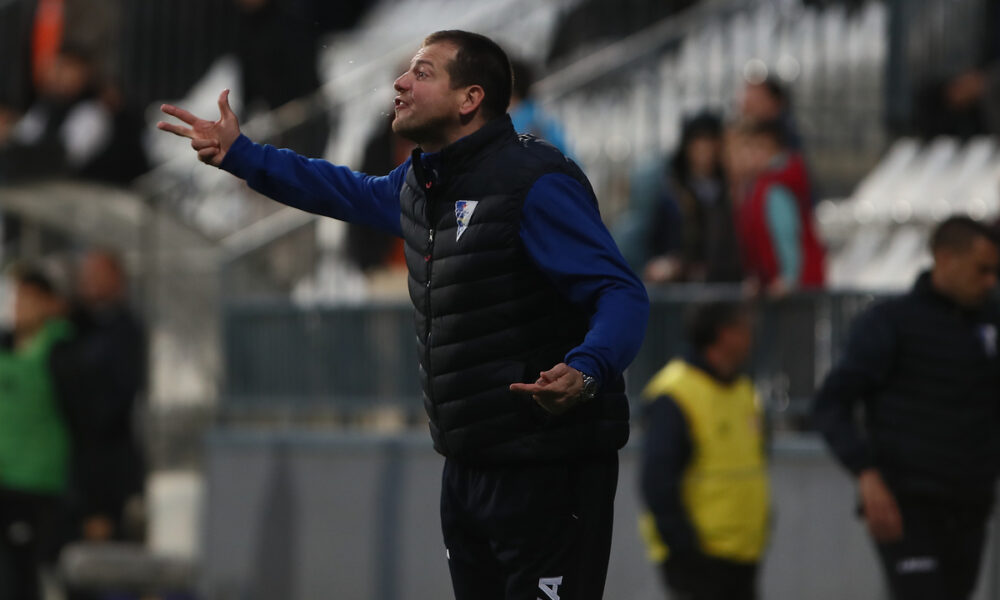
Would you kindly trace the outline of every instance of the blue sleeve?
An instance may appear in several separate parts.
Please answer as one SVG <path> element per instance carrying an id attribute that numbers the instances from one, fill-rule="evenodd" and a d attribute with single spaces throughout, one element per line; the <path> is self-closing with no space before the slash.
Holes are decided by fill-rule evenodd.
<path id="1" fill-rule="evenodd" d="M 802 266 L 802 256 L 800 240 L 801 236 L 801 224 L 796 200 L 788 189 L 779 185 L 773 185 L 768 190 L 766 198 L 766 214 L 768 228 L 778 263 L 780 275 L 787 285 L 791 287 L 797 287 Z"/>
<path id="2" fill-rule="evenodd" d="M 520 236 L 530 257 L 569 301 L 584 308 L 589 316 L 589 330 L 582 344 L 569 352 L 564 359 L 567 364 L 604 382 L 612 381 L 621 375 L 637 354 L 644 336 L 649 310 L 649 303 L 645 288 L 626 263 L 601 219 L 598 208 L 589 191 L 579 182 L 566 174 L 548 174 L 538 179 L 530 190 L 523 206 Z"/>
<path id="3" fill-rule="evenodd" d="M 251 188 L 281 203 L 312 213 L 372 227 L 401 237 L 399 195 L 409 164 L 409 159 L 386 176 L 376 177 L 353 171 L 346 167 L 334 165 L 324 160 L 306 158 L 291 151 L 254 143 L 242 134 L 230 148 L 221 164 L 221 168 L 245 180 Z"/>
<path id="4" fill-rule="evenodd" d="M 644 503 L 652 514 L 660 537 L 667 546 L 673 558 L 685 556 L 699 551 L 698 537 L 681 499 L 681 482 L 691 457 L 692 447 L 687 421 L 674 399 L 669 396 L 661 396 L 647 406 L 644 417 L 645 427 L 641 453 L 640 486 Z"/>

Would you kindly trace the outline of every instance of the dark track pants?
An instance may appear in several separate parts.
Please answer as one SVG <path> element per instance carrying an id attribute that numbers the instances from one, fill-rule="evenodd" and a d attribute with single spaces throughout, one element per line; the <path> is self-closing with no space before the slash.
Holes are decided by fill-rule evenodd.
<path id="1" fill-rule="evenodd" d="M 599 600 L 603 595 L 611 544 L 614 500 L 618 475 L 617 454 L 605 458 L 553 464 L 492 467 L 469 467 L 451 460 L 446 461 L 443 474 L 441 505 L 442 528 L 456 600 Z"/>
<path id="2" fill-rule="evenodd" d="M 660 566 L 671 600 L 755 600 L 757 596 L 756 592 L 758 567 L 757 563 L 739 563 L 727 560 L 705 557 L 701 557 L 696 561 L 679 562 L 668 560 Z"/>
<path id="3" fill-rule="evenodd" d="M 904 538 L 898 542 L 877 546 L 894 600 L 962 600 L 970 597 L 977 582 L 985 536 L 987 511 L 919 504 L 908 504 L 901 501 L 900 506 L 903 518 Z"/>
<path id="4" fill-rule="evenodd" d="M 0 600 L 38 600 L 41 596 L 39 573 L 42 550 L 50 540 L 51 518 L 55 500 L 50 497 L 4 489 L 0 489 Z"/>

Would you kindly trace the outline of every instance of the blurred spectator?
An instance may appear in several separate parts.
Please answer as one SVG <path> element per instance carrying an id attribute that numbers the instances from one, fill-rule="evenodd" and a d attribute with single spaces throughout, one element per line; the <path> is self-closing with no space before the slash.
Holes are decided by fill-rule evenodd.
<path id="1" fill-rule="evenodd" d="M 17 116 L 31 104 L 34 91 L 31 73 L 31 41 L 36 9 L 34 0 L 13 0 L 0 3 L 0 67 L 0 113 L 5 111 Z M 0 146 L 3 141 L 3 133 L 0 129 Z"/>
<path id="2" fill-rule="evenodd" d="M 51 281 L 39 271 L 19 268 L 14 274 L 14 312 L 13 331 L 0 340 L 0 486 L 0 598 L 18 600 L 41 599 L 38 571 L 43 552 L 51 541 L 56 504 L 66 488 L 68 479 L 70 438 L 60 407 L 71 382 L 57 379 L 59 353 L 72 335 L 72 326 L 63 316 L 65 304 Z"/>
<path id="3" fill-rule="evenodd" d="M 1000 258 L 993 230 L 965 216 L 948 218 L 935 229 L 931 241 L 933 267 L 919 276 L 909 294 L 874 305 L 855 319 L 842 358 L 826 378 L 816 396 L 812 416 L 834 455 L 857 479 L 861 513 L 875 542 L 894 600 L 949 598 L 959 600 L 970 597 L 976 584 L 987 524 L 994 505 L 997 472 L 998 402 L 1000 398 L 1000 353 L 997 346 L 1000 308 L 989 296 L 996 288 Z"/>
<path id="4" fill-rule="evenodd" d="M 125 184 L 146 170 L 148 166 L 139 140 L 142 124 L 139 118 L 123 109 L 113 88 L 105 86 L 96 78 L 94 64 L 89 53 L 84 48 L 64 47 L 53 59 L 47 70 L 39 92 L 39 98 L 12 128 L 5 145 L 0 140 L 0 178 L 15 179 L 49 176 L 78 176 Z"/>
<path id="5" fill-rule="evenodd" d="M 525 61 L 521 59 L 511 59 L 511 64 L 513 75 L 513 85 L 510 105 L 508 111 L 515 129 L 519 133 L 531 134 L 546 141 L 561 150 L 565 154 L 569 154 L 564 130 L 556 120 L 544 112 L 531 95 L 531 88 L 535 82 L 535 75 L 531 66 Z"/>
<path id="6" fill-rule="evenodd" d="M 1000 40 L 1000 2 L 991 1 L 982 3 L 981 21 L 985 34 L 979 46 L 978 56 L 975 65 L 961 65 L 955 75 L 944 80 L 930 82 L 918 90 L 916 96 L 916 129 L 919 134 L 928 139 L 942 135 L 957 136 L 963 138 L 983 134 L 1000 135 Z"/>
<path id="7" fill-rule="evenodd" d="M 741 120 L 758 123 L 769 122 L 774 122 L 778 124 L 785 146 L 791 150 L 802 152 L 802 141 L 793 113 L 790 95 L 786 87 L 773 77 L 768 77 L 760 81 L 749 81 L 745 84 L 740 109 Z"/>
<path id="8" fill-rule="evenodd" d="M 363 272 L 369 272 L 389 264 L 394 264 L 401 267 L 405 266 L 402 242 L 400 238 L 363 225 L 348 223 L 346 250 L 348 258 Z M 385 175 L 401 164 L 408 158 L 415 145 L 392 131 L 392 117 L 380 117 L 380 121 L 374 134 L 366 146 L 361 171 L 378 176 Z"/>
<path id="9" fill-rule="evenodd" d="M 667 165 L 652 217 L 647 244 L 649 259 L 642 271 L 646 282 L 686 281 L 737 282 L 742 279 L 731 204 L 722 161 L 722 126 L 719 117 L 704 112 L 684 123 L 679 148 Z"/>
<path id="10" fill-rule="evenodd" d="M 749 168 L 755 175 L 748 192 L 742 198 L 737 209 L 737 222 L 744 267 L 753 286 L 771 296 L 779 296 L 796 289 L 821 287 L 824 283 L 825 252 L 816 233 L 810 197 L 810 185 L 804 162 L 799 154 L 784 145 L 781 123 L 771 122 L 743 124 L 742 129 Z"/>
<path id="11" fill-rule="evenodd" d="M 957 136 L 963 138 L 985 134 L 1000 135 L 1000 60 L 984 67 L 968 70 L 945 82 L 929 84 L 920 91 L 917 100 L 917 130 L 921 136 L 928 139 L 942 135 Z"/>
<path id="12" fill-rule="evenodd" d="M 692 352 L 685 358 L 676 358 L 656 374 L 644 390 L 646 432 L 642 449 L 641 488 L 647 511 L 639 522 L 651 559 L 659 566 L 673 597 L 695 600 L 749 600 L 756 597 L 757 568 L 767 540 L 769 505 L 762 416 L 752 381 L 741 372 L 752 346 L 752 327 L 747 308 L 736 303 L 715 303 L 697 306 L 689 319 L 687 336 Z"/>
<path id="13" fill-rule="evenodd" d="M 114 0 L 12 0 L 0 6 L 0 62 L 4 67 L 0 80 L 0 146 L 5 139 L 3 128 L 3 113 L 7 112 L 17 118 L 34 102 L 62 48 L 82 48 L 93 57 L 98 76 L 103 80 L 111 80 L 116 72 L 118 52 L 118 38 L 120 1 Z"/>
<path id="14" fill-rule="evenodd" d="M 67 407 L 67 415 L 74 434 L 74 449 L 70 538 L 97 541 L 126 538 L 125 518 L 126 504 L 143 493 L 145 482 L 145 466 L 134 428 L 136 403 L 145 383 L 146 362 L 145 341 L 142 325 L 127 305 L 125 272 L 120 260 L 110 251 L 94 250 L 81 260 L 77 275 L 78 306 L 74 317 L 79 333 L 76 352 L 86 381 L 84 388 Z"/>

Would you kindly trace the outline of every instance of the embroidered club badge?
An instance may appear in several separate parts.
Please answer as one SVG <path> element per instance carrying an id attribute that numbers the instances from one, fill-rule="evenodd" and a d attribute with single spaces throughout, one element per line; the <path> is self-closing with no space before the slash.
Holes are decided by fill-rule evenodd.
<path id="1" fill-rule="evenodd" d="M 456 242 L 466 230 L 479 201 L 464 200 L 460 200 L 455 202 L 455 212 L 457 225 L 456 236 Z"/>

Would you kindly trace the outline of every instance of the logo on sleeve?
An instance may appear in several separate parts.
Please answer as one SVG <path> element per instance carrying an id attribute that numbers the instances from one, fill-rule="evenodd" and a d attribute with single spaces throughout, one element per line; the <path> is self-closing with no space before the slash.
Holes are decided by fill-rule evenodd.
<path id="1" fill-rule="evenodd" d="M 457 226 L 456 237 L 456 241 L 460 238 L 467 228 L 478 203 L 478 201 L 466 200 L 460 200 L 455 202 L 455 210 Z"/>

